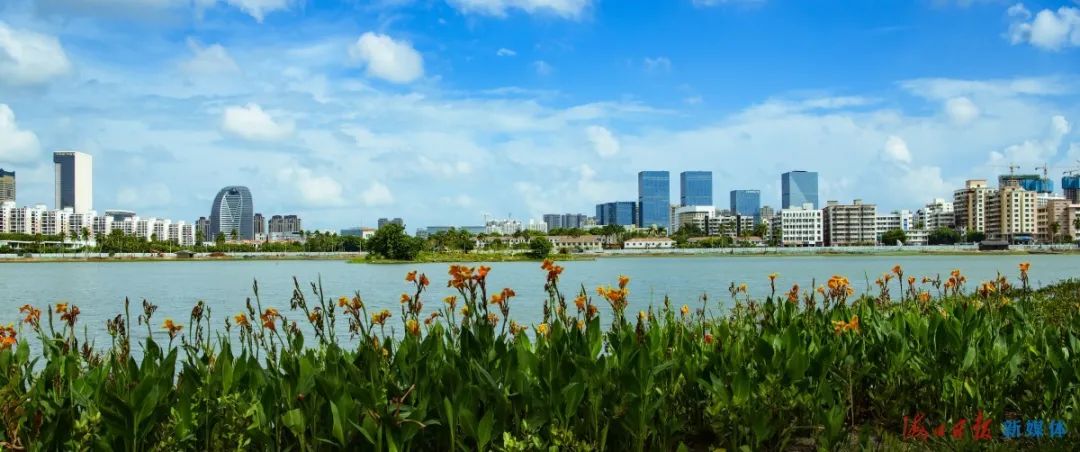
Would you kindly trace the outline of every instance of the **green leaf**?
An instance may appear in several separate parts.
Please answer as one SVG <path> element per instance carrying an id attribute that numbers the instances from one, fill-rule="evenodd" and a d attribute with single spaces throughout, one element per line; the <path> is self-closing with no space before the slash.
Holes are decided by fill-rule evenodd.
<path id="1" fill-rule="evenodd" d="M 494 411 L 489 410 L 481 420 L 479 424 L 477 433 L 478 449 L 481 450 L 485 450 L 487 445 L 491 438 L 494 420 Z"/>

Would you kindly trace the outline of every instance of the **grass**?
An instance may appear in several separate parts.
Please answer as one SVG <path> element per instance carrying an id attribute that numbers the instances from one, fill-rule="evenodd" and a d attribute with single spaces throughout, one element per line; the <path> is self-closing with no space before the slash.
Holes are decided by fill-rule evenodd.
<path id="1" fill-rule="evenodd" d="M 196 304 L 186 322 L 157 318 L 155 305 L 144 301 L 139 313 L 127 308 L 105 325 L 112 341 L 97 348 L 78 337 L 85 327 L 76 305 L 23 306 L 23 323 L 0 330 L 0 448 L 47 450 L 604 450 L 793 450 L 924 449 L 1067 450 L 1076 442 L 1080 406 L 1080 280 L 1065 281 L 1036 291 L 1030 288 L 1026 263 L 1016 278 L 971 283 L 957 270 L 946 279 L 913 277 L 898 266 L 879 277 L 877 291 L 856 296 L 846 278 L 837 274 L 821 287 L 774 287 L 774 277 L 763 275 L 772 295 L 760 300 L 749 296 L 746 284 L 730 284 L 733 309 L 717 315 L 718 300 L 670 301 L 637 313 L 625 312 L 633 285 L 626 276 L 594 289 L 566 293 L 558 286 L 563 268 L 547 260 L 538 275 L 548 295 L 539 324 L 523 325 L 511 319 L 512 308 L 523 303 L 512 289 L 487 286 L 488 267 L 451 266 L 446 282 L 459 295 L 430 301 L 425 292 L 433 280 L 415 271 L 406 274 L 398 311 L 369 312 L 361 294 L 326 295 L 318 284 L 300 286 L 279 310 L 263 303 L 256 285 L 245 312 L 216 317 L 205 303 Z M 1001 422 L 1007 419 L 1060 420 L 1069 431 L 1064 438 L 1010 440 L 1002 437 Z M 910 439 L 904 421 L 920 414 L 928 431 L 948 427 L 947 438 Z M 969 427 L 976 419 L 989 420 L 986 441 Z"/>

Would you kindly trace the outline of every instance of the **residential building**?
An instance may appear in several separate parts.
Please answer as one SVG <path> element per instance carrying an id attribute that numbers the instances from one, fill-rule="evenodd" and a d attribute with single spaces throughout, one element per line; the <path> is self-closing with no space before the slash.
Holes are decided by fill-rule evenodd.
<path id="1" fill-rule="evenodd" d="M 877 215 L 875 235 L 877 243 L 881 243 L 881 238 L 883 234 L 889 231 L 898 229 L 904 231 L 905 234 L 914 229 L 915 222 L 913 213 L 906 209 L 896 210 L 891 212 Z M 891 242 L 885 245 L 893 245 Z"/>
<path id="2" fill-rule="evenodd" d="M 1004 187 L 1008 185 L 1010 181 L 1016 181 L 1018 186 L 1024 190 L 1042 194 L 1051 194 L 1054 190 L 1054 185 L 1052 180 L 1035 174 L 1010 174 L 999 176 L 999 187 Z"/>
<path id="3" fill-rule="evenodd" d="M 602 250 L 605 240 L 603 236 L 593 235 L 582 235 L 580 236 L 548 236 L 547 239 L 552 243 L 554 251 L 559 252 L 565 249 L 570 252 L 597 252 Z"/>
<path id="4" fill-rule="evenodd" d="M 249 188 L 242 186 L 227 186 L 220 190 L 213 201 L 210 218 L 210 233 L 207 240 L 215 240 L 218 234 L 225 234 L 226 239 L 231 239 L 234 233 L 239 240 L 254 240 L 254 231 L 253 218 L 254 214 L 252 197 Z"/>
<path id="5" fill-rule="evenodd" d="M 1067 230 L 1069 201 L 1063 197 L 1044 196 L 1037 196 L 1037 209 L 1036 240 L 1041 243 L 1054 243 L 1064 236 Z"/>
<path id="6" fill-rule="evenodd" d="M 876 205 L 863 203 L 860 199 L 855 199 L 852 204 L 842 205 L 835 201 L 829 201 L 823 212 L 824 241 L 826 246 L 874 245 L 877 241 L 877 222 Z"/>
<path id="7" fill-rule="evenodd" d="M 941 198 L 935 198 L 932 202 L 927 204 L 922 208 L 916 211 L 914 219 L 915 229 L 923 229 L 929 231 L 944 227 L 951 228 L 955 226 L 955 215 L 953 202 L 949 202 Z"/>
<path id="8" fill-rule="evenodd" d="M 754 224 L 760 222 L 761 214 L 760 190 L 732 190 L 730 193 L 730 210 L 740 217 L 750 217 L 754 218 Z"/>
<path id="9" fill-rule="evenodd" d="M 167 240 L 181 246 L 191 246 L 195 244 L 195 226 L 182 221 L 175 222 L 168 225 Z"/>
<path id="10" fill-rule="evenodd" d="M 62 234 L 68 236 L 68 226 L 69 218 L 72 213 L 72 209 L 68 208 L 66 209 L 61 209 L 47 210 L 41 213 L 41 226 L 40 233 L 46 235 L 58 235 Z"/>
<path id="11" fill-rule="evenodd" d="M 16 173 L 13 171 L 6 171 L 0 168 L 0 203 L 7 201 L 16 202 Z"/>
<path id="12" fill-rule="evenodd" d="M 771 219 L 776 215 L 776 211 L 770 206 L 765 205 L 759 209 L 758 218 L 762 220 L 762 221 L 766 220 Z"/>
<path id="13" fill-rule="evenodd" d="M 1021 188 L 1019 180 L 1007 179 L 1005 185 L 989 195 L 986 210 L 986 227 L 985 232 L 989 240 L 1004 240 L 1012 242 L 1034 242 L 1037 231 L 1037 193 Z"/>
<path id="14" fill-rule="evenodd" d="M 637 238 L 630 238 L 623 242 L 623 249 L 669 249 L 674 248 L 676 243 L 673 239 L 665 237 L 641 237 Z"/>
<path id="15" fill-rule="evenodd" d="M 685 171 L 680 174 L 680 207 L 691 206 L 713 206 L 713 196 L 712 171 Z"/>
<path id="16" fill-rule="evenodd" d="M 907 240 L 904 245 L 913 246 L 924 246 L 928 244 L 928 239 L 930 231 L 926 229 L 914 228 L 906 232 L 906 236 Z"/>
<path id="17" fill-rule="evenodd" d="M 824 243 L 823 234 L 823 212 L 815 208 L 812 203 L 806 203 L 801 206 L 782 209 L 777 216 L 780 239 L 780 243 L 785 246 L 820 246 Z"/>
<path id="18" fill-rule="evenodd" d="M 510 235 L 523 230 L 522 222 L 512 219 L 490 219 L 486 221 L 485 228 L 485 232 L 489 234 L 495 234 Z M 549 225 L 548 227 L 549 231 L 551 229 Z"/>
<path id="19" fill-rule="evenodd" d="M 987 199 L 991 197 L 996 191 L 988 187 L 986 179 L 978 179 L 965 181 L 965 188 L 955 191 L 953 204 L 954 212 L 954 226 L 962 233 L 987 231 Z"/>
<path id="20" fill-rule="evenodd" d="M 381 228 L 388 224 L 395 224 L 399 226 L 405 227 L 405 225 L 402 218 L 398 217 L 393 219 L 385 218 L 379 218 L 377 222 L 377 228 Z"/>
<path id="21" fill-rule="evenodd" d="M 476 249 L 484 249 L 494 247 L 512 247 L 525 245 L 528 242 L 526 238 L 521 236 L 503 236 L 488 236 L 483 238 L 477 237 L 476 240 Z"/>
<path id="22" fill-rule="evenodd" d="M 296 215 L 274 215 L 269 219 L 268 226 L 268 233 L 272 235 L 281 235 L 298 234 L 303 230 L 301 219 Z"/>
<path id="23" fill-rule="evenodd" d="M 542 216 L 544 222 L 549 230 L 562 229 L 563 227 L 562 214 L 546 214 Z"/>
<path id="24" fill-rule="evenodd" d="M 267 231 L 266 228 L 266 220 L 262 213 L 255 213 L 253 217 L 253 222 L 254 232 L 255 236 L 265 236 Z"/>
<path id="25" fill-rule="evenodd" d="M 705 205 L 691 205 L 676 208 L 672 216 L 673 220 L 670 230 L 673 235 L 685 226 L 690 225 L 694 226 L 704 234 L 709 235 L 717 231 L 717 215 L 714 207 Z"/>
<path id="26" fill-rule="evenodd" d="M 546 234 L 549 230 L 546 222 L 530 219 L 526 229 L 530 231 L 538 232 Z"/>
<path id="27" fill-rule="evenodd" d="M 107 236 L 114 228 L 114 221 L 113 217 L 107 215 L 94 217 L 92 224 L 92 233 L 96 239 L 97 238 Z"/>
<path id="28" fill-rule="evenodd" d="M 638 173 L 638 227 L 646 228 L 651 227 L 668 228 L 671 222 L 670 213 L 671 209 L 670 200 L 670 175 L 668 171 L 643 171 Z"/>
<path id="29" fill-rule="evenodd" d="M 55 209 L 61 209 L 69 207 L 76 213 L 85 213 L 93 209 L 92 156 L 81 152 L 65 151 L 56 151 L 53 155 L 55 174 Z"/>
<path id="30" fill-rule="evenodd" d="M 797 170 L 783 173 L 781 177 L 782 193 L 781 208 L 785 209 L 802 206 L 805 204 L 811 204 L 813 209 L 819 208 L 818 177 L 818 172 L 799 171 Z"/>
<path id="31" fill-rule="evenodd" d="M 619 202 L 610 202 L 596 205 L 596 211 L 597 223 L 600 225 L 613 225 L 630 226 L 636 224 L 637 212 L 637 203 L 630 201 L 623 201 Z"/>

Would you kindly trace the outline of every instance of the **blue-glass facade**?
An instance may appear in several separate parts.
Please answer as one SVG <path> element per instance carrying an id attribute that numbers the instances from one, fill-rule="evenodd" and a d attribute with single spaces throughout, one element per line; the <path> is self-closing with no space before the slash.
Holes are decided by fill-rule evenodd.
<path id="1" fill-rule="evenodd" d="M 708 171 L 688 171 L 680 173 L 680 206 L 713 206 L 712 172 Z"/>
<path id="2" fill-rule="evenodd" d="M 730 209 L 734 214 L 745 217 L 754 217 L 756 224 L 760 219 L 760 190 L 732 190 L 730 193 Z"/>
<path id="3" fill-rule="evenodd" d="M 638 212 L 637 225 L 642 228 L 655 226 L 661 228 L 668 229 L 670 224 L 670 175 L 668 171 L 643 171 L 638 173 Z"/>
<path id="4" fill-rule="evenodd" d="M 612 202 L 596 205 L 596 213 L 597 223 L 601 225 L 618 225 L 627 226 L 636 224 L 637 212 L 637 203 L 630 201 L 625 201 L 621 202 Z"/>
<path id="5" fill-rule="evenodd" d="M 1019 186 L 1025 190 L 1040 193 L 1053 193 L 1054 189 L 1054 185 L 1053 181 L 1047 178 L 1043 178 L 1037 175 L 1003 175 L 999 177 L 999 186 L 1003 187 L 1011 180 L 1016 180 Z"/>
<path id="6" fill-rule="evenodd" d="M 792 171 L 782 174 L 782 200 L 781 204 L 783 209 L 787 209 L 793 207 L 799 207 L 807 203 L 812 204 L 814 209 L 819 209 L 818 186 L 818 172 L 796 171 Z"/>

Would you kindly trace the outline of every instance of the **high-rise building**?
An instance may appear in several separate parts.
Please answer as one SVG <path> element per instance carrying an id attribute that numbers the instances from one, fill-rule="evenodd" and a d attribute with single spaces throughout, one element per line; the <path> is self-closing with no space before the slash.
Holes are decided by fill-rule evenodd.
<path id="1" fill-rule="evenodd" d="M 548 230 L 563 229 L 563 218 L 561 214 L 544 214 L 542 218 L 547 227 Z"/>
<path id="2" fill-rule="evenodd" d="M 818 172 L 796 171 L 791 171 L 782 174 L 781 180 L 782 186 L 782 198 L 781 209 L 787 209 L 793 207 L 798 207 L 808 203 L 815 209 L 819 207 L 818 186 Z"/>
<path id="3" fill-rule="evenodd" d="M 194 234 L 199 234 L 201 231 L 202 240 L 206 241 L 210 241 L 210 221 L 205 217 L 199 217 L 195 224 L 195 230 Z"/>
<path id="4" fill-rule="evenodd" d="M 133 218 L 137 217 L 136 212 L 127 210 L 110 209 L 105 211 L 104 215 L 112 217 L 114 222 L 121 222 L 128 218 Z"/>
<path id="5" fill-rule="evenodd" d="M 712 171 L 685 171 L 680 174 L 680 206 L 713 206 L 713 196 L 712 175 Z"/>
<path id="6" fill-rule="evenodd" d="M 962 233 L 987 231 L 987 199 L 994 193 L 993 189 L 989 188 L 985 179 L 966 181 L 965 188 L 955 191 L 953 207 L 955 219 L 954 223 L 956 228 Z"/>
<path id="7" fill-rule="evenodd" d="M 620 202 L 612 202 L 596 205 L 597 215 L 597 224 L 602 225 L 617 225 L 628 226 L 636 224 L 637 212 L 637 203 L 630 201 L 624 201 Z"/>
<path id="8" fill-rule="evenodd" d="M 243 186 L 228 186 L 219 191 L 213 202 L 210 218 L 210 235 L 208 240 L 215 240 L 218 234 L 225 234 L 226 239 L 231 239 L 234 232 L 239 240 L 254 240 L 253 209 L 252 197 L 248 188 Z"/>
<path id="9" fill-rule="evenodd" d="M 651 227 L 668 228 L 670 224 L 671 207 L 670 202 L 670 175 L 668 171 L 643 171 L 638 173 L 638 226 L 644 228 Z"/>
<path id="10" fill-rule="evenodd" d="M 953 202 L 948 202 L 942 198 L 937 198 L 932 202 L 927 204 L 916 212 L 914 218 L 915 228 L 930 231 L 944 227 L 951 228 L 955 226 L 955 215 Z"/>
<path id="11" fill-rule="evenodd" d="M 823 233 L 825 245 L 832 246 L 874 245 L 877 241 L 877 219 L 876 206 L 872 204 L 866 204 L 857 198 L 851 205 L 842 205 L 835 201 L 829 201 L 827 206 L 823 210 Z"/>
<path id="12" fill-rule="evenodd" d="M 732 190 L 730 193 L 730 210 L 736 215 L 742 217 L 753 217 L 755 224 L 761 219 L 760 190 Z"/>
<path id="13" fill-rule="evenodd" d="M 772 219 L 776 215 L 776 211 L 770 206 L 766 205 L 767 206 L 762 206 L 759 210 L 758 216 L 762 221 Z"/>
<path id="14" fill-rule="evenodd" d="M 15 177 L 16 175 L 14 171 L 6 171 L 0 168 L 0 203 L 7 201 L 16 201 L 16 181 Z"/>
<path id="15" fill-rule="evenodd" d="M 1080 174 L 1063 176 L 1062 181 L 1062 185 L 1065 197 L 1068 202 L 1072 204 L 1080 204 Z"/>
<path id="16" fill-rule="evenodd" d="M 1036 174 L 1010 174 L 999 176 L 999 189 L 1008 186 L 1010 181 L 1016 181 L 1019 187 L 1027 191 L 1045 194 L 1053 193 L 1054 189 L 1053 181 L 1045 177 L 1041 177 Z"/>
<path id="17" fill-rule="evenodd" d="M 92 166 L 92 156 L 84 153 L 71 151 L 58 151 L 54 153 L 55 181 L 55 209 L 72 208 L 74 213 L 86 213 L 92 210 L 93 195 Z"/>
<path id="18" fill-rule="evenodd" d="M 263 214 L 259 213 L 255 213 L 253 218 L 254 228 L 254 234 L 257 236 L 265 236 L 266 232 L 266 222 Z"/>
<path id="19" fill-rule="evenodd" d="M 986 209 L 986 236 L 990 239 L 1006 240 L 1012 242 L 1033 242 L 1038 231 L 1037 204 L 1037 192 L 1026 190 L 1020 186 L 1020 181 L 1011 179 L 988 198 Z"/>
<path id="20" fill-rule="evenodd" d="M 273 215 L 269 221 L 268 230 L 271 235 L 292 234 L 299 234 L 302 230 L 301 219 L 296 215 Z"/>

